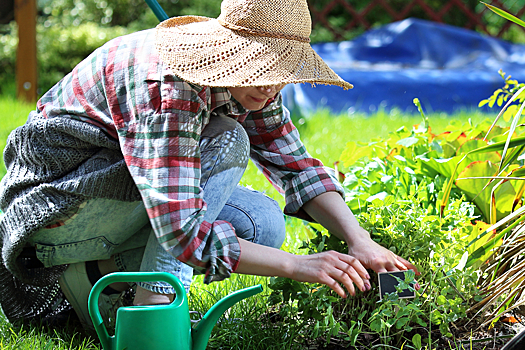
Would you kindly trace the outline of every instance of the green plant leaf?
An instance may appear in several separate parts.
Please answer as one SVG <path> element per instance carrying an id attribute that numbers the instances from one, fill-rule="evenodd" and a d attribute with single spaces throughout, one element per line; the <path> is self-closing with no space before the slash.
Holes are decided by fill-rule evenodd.
<path id="1" fill-rule="evenodd" d="M 396 327 L 397 329 L 401 329 L 408 323 L 409 319 L 408 317 L 403 317 L 399 319 L 398 319 L 396 323 Z"/>
<path id="2" fill-rule="evenodd" d="M 495 151 L 498 151 L 504 148 L 508 141 L 502 141 L 489 145 L 470 151 L 461 158 L 456 165 L 452 174 L 443 191 L 443 196 L 440 203 L 440 215 L 443 215 L 444 210 L 448 202 L 454 181 L 455 181 L 457 172 L 459 167 L 463 161 L 468 156 L 473 154 L 484 153 Z M 511 148 L 521 146 L 525 144 L 525 136 L 513 138 L 508 144 L 508 147 Z"/>
<path id="3" fill-rule="evenodd" d="M 485 6 L 486 6 L 492 11 L 504 18 L 513 22 L 523 27 L 525 27 L 525 22 L 518 18 L 512 15 L 507 12 L 492 5 L 482 2 Z"/>
<path id="4" fill-rule="evenodd" d="M 469 164 L 457 177 L 465 180 L 456 180 L 456 186 L 463 191 L 469 200 L 473 201 L 482 213 L 487 223 L 490 218 L 491 192 L 496 183 L 492 183 L 487 186 L 485 179 L 476 179 L 477 176 L 492 176 L 497 173 L 497 168 L 494 163 L 487 161 L 480 161 Z M 500 186 L 495 195 L 498 203 L 496 209 L 497 211 L 496 216 L 499 220 L 510 213 L 512 206 L 515 193 L 514 189 L 510 183 L 506 182 Z"/>
<path id="5" fill-rule="evenodd" d="M 521 145 L 523 146 L 518 146 L 514 148 L 511 152 L 509 152 L 505 160 L 501 159 L 501 169 L 504 169 L 509 165 L 515 162 L 525 149 L 525 145 Z"/>
<path id="6" fill-rule="evenodd" d="M 508 148 L 514 132 L 517 126 L 523 110 L 525 106 L 525 101 L 520 107 L 520 108 L 514 117 L 514 118 L 509 131 L 507 140 L 506 141 L 505 146 L 502 153 L 502 158 L 498 172 L 499 173 L 503 170 L 504 166 L 503 167 L 507 153 Z M 516 157 L 517 159 L 517 154 Z"/>
<path id="7" fill-rule="evenodd" d="M 505 233 L 506 232 L 502 231 L 495 236 L 490 240 L 482 246 L 477 249 L 470 255 L 466 265 L 466 267 L 470 267 L 479 262 L 484 262 L 484 257 L 489 257 L 495 252 L 494 248 L 501 244 L 500 240 L 504 237 Z M 489 233 L 494 225 L 485 231 Z"/>
<path id="8" fill-rule="evenodd" d="M 504 149 L 506 144 L 506 141 L 501 141 L 493 144 L 478 148 L 478 149 L 468 152 L 467 154 L 471 154 L 484 153 L 495 151 L 500 151 Z M 509 142 L 508 147 L 509 148 L 520 146 L 525 144 L 525 136 L 520 136 L 522 137 L 515 137 Z"/>
<path id="9" fill-rule="evenodd" d="M 412 342 L 414 346 L 417 350 L 421 349 L 422 345 L 421 335 L 416 333 L 412 338 Z"/>
<path id="10" fill-rule="evenodd" d="M 466 252 L 464 252 L 459 262 L 454 269 L 455 270 L 457 270 L 462 271 L 465 267 L 468 260 L 468 257 L 469 255 L 467 250 Z"/>
<path id="11" fill-rule="evenodd" d="M 419 142 L 419 138 L 411 136 L 397 141 L 397 145 L 398 144 L 405 147 L 410 147 L 418 143 Z"/>
<path id="12" fill-rule="evenodd" d="M 346 144 L 346 146 L 341 155 L 341 161 L 345 167 L 349 167 L 354 165 L 359 159 L 366 157 L 370 158 L 379 157 L 383 157 L 388 154 L 383 143 L 375 142 L 371 142 L 366 145 L 360 145 L 353 141 L 351 141 Z"/>
<path id="13" fill-rule="evenodd" d="M 436 300 L 437 304 L 440 305 L 445 305 L 447 300 L 445 296 L 441 295 L 439 295 Z"/>
<path id="14" fill-rule="evenodd" d="M 491 131 L 495 126 L 497 122 L 501 116 L 510 104 L 525 90 L 525 86 L 524 86 L 515 93 L 509 100 L 501 110 L 490 127 L 486 134 L 484 138 L 484 140 L 487 139 L 487 138 Z"/>
<path id="15" fill-rule="evenodd" d="M 514 186 L 515 182 L 510 182 L 511 178 L 505 177 L 493 186 L 491 193 L 490 214 L 490 223 L 493 224 L 497 222 L 498 218 L 498 212 L 502 210 L 504 206 L 506 211 L 507 207 L 509 210 L 509 212 L 512 211 L 517 203 L 521 198 L 517 196 L 517 192 L 520 191 L 523 185 L 523 181 L 519 181 L 519 183 L 515 188 Z M 506 193 L 513 198 L 505 197 L 501 191 L 498 192 L 498 199 L 496 200 L 495 194 L 498 189 L 503 188 L 504 184 L 511 184 L 513 193 Z M 524 169 L 518 168 L 516 172 L 512 175 L 518 176 L 519 179 L 523 175 Z M 509 186 L 505 189 L 508 190 Z"/>
<path id="16" fill-rule="evenodd" d="M 440 158 L 432 158 L 428 159 L 420 158 L 421 163 L 423 167 L 427 167 L 440 174 L 448 178 L 450 178 L 452 175 L 456 166 L 461 158 L 462 157 L 455 157 L 446 159 Z"/>
<path id="17" fill-rule="evenodd" d="M 370 329 L 375 332 L 380 333 L 382 329 L 382 324 L 381 319 L 375 319 L 370 325 Z"/>
<path id="18" fill-rule="evenodd" d="M 512 210 L 514 211 L 522 201 L 523 195 L 525 192 L 525 181 L 520 181 L 518 183 L 514 184 L 515 192 L 516 190 L 516 195 L 514 199 L 513 204 Z M 525 166 L 518 168 L 511 171 L 508 176 L 511 177 L 515 177 L 522 178 L 525 180 Z"/>

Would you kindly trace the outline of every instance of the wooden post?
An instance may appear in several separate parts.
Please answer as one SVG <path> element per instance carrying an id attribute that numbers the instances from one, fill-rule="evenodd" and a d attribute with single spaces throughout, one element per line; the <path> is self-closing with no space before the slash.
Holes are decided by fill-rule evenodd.
<path id="1" fill-rule="evenodd" d="M 17 51 L 16 73 L 17 89 L 17 98 L 32 103 L 36 102 L 37 96 L 37 62 L 36 39 L 36 29 L 37 11 L 36 0 L 15 0 L 15 18 L 18 25 L 18 33 L 19 39 Z"/>

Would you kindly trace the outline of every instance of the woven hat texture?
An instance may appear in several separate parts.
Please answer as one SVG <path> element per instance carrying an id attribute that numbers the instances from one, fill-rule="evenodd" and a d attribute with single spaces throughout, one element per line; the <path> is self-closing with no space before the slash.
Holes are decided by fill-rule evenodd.
<path id="1" fill-rule="evenodd" d="M 169 19 L 157 25 L 156 48 L 161 60 L 167 64 L 176 75 L 188 82 L 203 86 L 216 87 L 241 87 L 275 85 L 286 83 L 305 83 L 335 85 L 348 89 L 354 87 L 340 78 L 315 52 L 310 46 L 311 20 L 306 0 L 223 0 L 221 7 L 221 15 L 216 19 L 197 16 L 182 16 Z"/>

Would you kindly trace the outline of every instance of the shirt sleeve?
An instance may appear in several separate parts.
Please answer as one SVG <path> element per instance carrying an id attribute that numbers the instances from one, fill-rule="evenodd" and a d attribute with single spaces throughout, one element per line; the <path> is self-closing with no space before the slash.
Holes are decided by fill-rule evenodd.
<path id="1" fill-rule="evenodd" d="M 224 221 L 207 222 L 203 220 L 206 208 L 200 183 L 201 172 L 199 143 L 201 130 L 203 126 L 203 114 L 206 108 L 204 90 L 199 91 L 181 80 L 172 82 L 149 82 L 148 90 L 153 101 L 160 99 L 160 103 L 151 102 L 159 108 L 153 113 L 147 111 L 126 121 L 120 120 L 117 129 L 125 160 L 132 176 L 140 192 L 155 233 L 161 245 L 179 260 L 206 274 L 205 283 L 226 278 L 237 268 L 240 257 L 240 246 L 231 223 Z"/>
<path id="2" fill-rule="evenodd" d="M 344 191 L 341 185 L 337 180 L 332 169 L 323 166 L 322 162 L 310 156 L 301 140 L 298 132 L 291 120 L 289 112 L 282 104 L 282 99 L 280 93 L 276 99 L 260 111 L 250 113 L 242 123 L 248 134 L 251 144 L 251 157 L 255 164 L 280 192 L 284 193 L 286 204 L 284 210 L 286 214 L 313 221 L 301 208 L 306 202 L 323 193 L 331 191 L 336 191 L 344 197 Z"/>

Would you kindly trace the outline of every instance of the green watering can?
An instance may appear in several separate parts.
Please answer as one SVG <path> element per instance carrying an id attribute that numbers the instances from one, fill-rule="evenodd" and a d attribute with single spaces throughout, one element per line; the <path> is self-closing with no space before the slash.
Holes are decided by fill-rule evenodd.
<path id="1" fill-rule="evenodd" d="M 104 350 L 205 350 L 212 330 L 221 315 L 229 308 L 241 300 L 262 292 L 262 286 L 258 285 L 237 291 L 220 300 L 209 310 L 192 330 L 187 299 L 184 287 L 180 280 L 171 274 L 164 272 L 118 272 L 109 274 L 101 278 L 94 286 L 90 294 L 88 303 L 89 313 Z M 103 289 L 110 284 L 117 282 L 147 282 L 162 281 L 171 284 L 176 291 L 174 301 L 168 305 L 137 306 L 121 307 L 117 310 L 115 336 L 110 336 L 103 322 L 98 306 L 98 299 Z"/>

